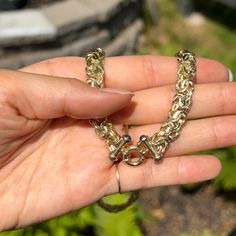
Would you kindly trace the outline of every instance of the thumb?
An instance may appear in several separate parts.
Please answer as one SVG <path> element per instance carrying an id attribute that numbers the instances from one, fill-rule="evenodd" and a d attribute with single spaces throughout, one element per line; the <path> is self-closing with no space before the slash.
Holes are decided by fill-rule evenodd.
<path id="1" fill-rule="evenodd" d="M 110 88 L 104 88 L 100 89 L 91 87 L 82 81 L 76 79 L 57 77 L 6 70 L 0 70 L 0 98 L 3 97 L 1 94 L 7 95 L 7 101 L 12 106 L 16 108 L 20 114 L 30 119 L 48 119 L 66 116 L 83 119 L 94 118 L 99 118 L 107 116 L 121 109 L 129 103 L 133 95 L 130 91 Z"/>

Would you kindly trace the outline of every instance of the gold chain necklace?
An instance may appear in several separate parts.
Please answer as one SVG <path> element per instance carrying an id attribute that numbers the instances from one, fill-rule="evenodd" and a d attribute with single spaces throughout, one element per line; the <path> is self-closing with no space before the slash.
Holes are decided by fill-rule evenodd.
<path id="1" fill-rule="evenodd" d="M 107 118 L 101 119 L 92 119 L 88 122 L 95 128 L 95 131 L 101 139 L 105 140 L 106 143 L 110 152 L 109 157 L 111 161 L 116 162 L 122 161 L 131 166 L 137 166 L 141 164 L 149 157 L 153 158 L 157 162 L 161 160 L 165 152 L 171 143 L 178 137 L 183 126 L 187 120 L 187 114 L 192 103 L 192 99 L 194 88 L 194 84 L 193 80 L 196 76 L 196 61 L 194 53 L 185 50 L 181 50 L 176 54 L 178 65 L 176 87 L 176 93 L 173 99 L 172 106 L 169 112 L 167 121 L 163 123 L 159 131 L 149 138 L 147 135 L 141 135 L 139 141 L 136 145 L 132 144 L 131 136 L 127 132 L 122 136 L 117 132 L 111 122 Z M 101 88 L 104 86 L 104 75 L 105 73 L 103 65 L 105 54 L 103 50 L 98 48 L 89 52 L 86 56 L 86 63 L 87 83 L 91 86 Z M 130 206 L 139 197 L 139 191 L 133 191 L 126 203 L 115 205 L 108 204 L 101 199 L 97 202 L 105 211 L 116 213 Z M 119 175 L 117 179 L 119 191 L 121 194 L 120 185 L 120 180 Z M 117 175 L 119 174 L 117 168 Z"/>
<path id="2" fill-rule="evenodd" d="M 196 61 L 195 56 L 193 53 L 183 49 L 176 54 L 178 65 L 177 75 L 178 77 L 176 84 L 176 93 L 173 99 L 172 106 L 169 112 L 168 118 L 166 122 L 162 124 L 160 130 L 152 136 L 142 135 L 140 136 L 139 141 L 136 145 L 132 144 L 131 136 L 126 133 L 122 136 L 118 134 L 111 122 L 107 118 L 101 119 L 92 119 L 88 122 L 95 128 L 95 131 L 101 139 L 105 140 L 110 153 L 109 157 L 112 162 L 122 161 L 131 166 L 137 166 L 141 164 L 149 157 L 153 158 L 156 161 L 160 161 L 171 142 L 175 140 L 178 137 L 183 126 L 187 120 L 187 114 L 190 108 L 192 101 L 192 97 L 194 89 L 194 84 L 193 80 L 196 75 Z M 104 75 L 105 73 L 103 64 L 105 56 L 105 52 L 102 49 L 98 48 L 89 52 L 86 56 L 86 63 L 87 83 L 91 86 L 101 88 L 104 86 Z"/>

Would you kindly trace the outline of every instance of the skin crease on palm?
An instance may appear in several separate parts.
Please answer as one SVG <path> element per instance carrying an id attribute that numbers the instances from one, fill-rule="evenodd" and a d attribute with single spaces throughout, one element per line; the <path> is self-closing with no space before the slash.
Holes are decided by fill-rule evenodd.
<path id="1" fill-rule="evenodd" d="M 84 59 L 73 57 L 53 59 L 35 64 L 17 71 L 0 70 L 0 154 L 0 207 L 1 211 L 0 230 L 14 229 L 42 221 L 79 209 L 95 202 L 103 196 L 117 192 L 118 188 L 115 175 L 115 168 L 112 162 L 108 160 L 108 151 L 104 141 L 100 140 L 86 119 L 99 117 L 110 116 L 118 131 L 122 134 L 122 124 L 137 125 L 129 131 L 135 143 L 141 134 L 151 135 L 158 131 L 161 123 L 165 121 L 174 93 L 174 84 L 176 80 L 176 59 L 171 57 L 151 56 L 108 57 L 105 61 L 106 76 L 105 81 L 107 87 L 116 89 L 103 90 L 89 87 L 85 82 L 86 78 Z M 189 116 L 189 120 L 183 129 L 180 136 L 171 146 L 161 164 L 155 164 L 152 159 L 137 167 L 131 167 L 122 163 L 118 166 L 120 175 L 122 191 L 128 191 L 166 185 L 170 185 L 196 182 L 213 178 L 220 173 L 221 165 L 216 157 L 190 154 L 195 152 L 214 148 L 235 145 L 236 141 L 236 83 L 228 83 L 228 73 L 224 65 L 209 59 L 197 58 L 197 75 L 192 107 Z"/>

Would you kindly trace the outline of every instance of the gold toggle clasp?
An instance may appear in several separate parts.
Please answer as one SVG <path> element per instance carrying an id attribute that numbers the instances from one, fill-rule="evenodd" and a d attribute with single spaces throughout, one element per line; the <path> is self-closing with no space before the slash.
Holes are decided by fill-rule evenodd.
<path id="1" fill-rule="evenodd" d="M 127 164 L 131 166 L 136 166 L 140 165 L 144 162 L 146 158 L 145 157 L 145 153 L 142 151 L 143 150 L 135 145 L 131 145 L 126 148 L 123 153 L 123 161 Z M 132 152 L 135 152 L 135 156 L 132 155 Z M 137 156 L 138 155 L 140 156 Z"/>
<path id="2" fill-rule="evenodd" d="M 150 153 L 152 157 L 155 161 L 159 161 L 163 158 L 162 157 L 155 149 L 154 146 L 151 141 L 149 137 L 146 135 L 141 135 L 139 139 L 140 139 L 140 140 L 137 145 L 139 147 L 143 146 L 141 145 L 144 144 Z"/>
<path id="3" fill-rule="evenodd" d="M 111 159 L 109 160 L 116 161 L 119 159 L 119 156 L 122 152 L 122 150 L 125 146 L 127 144 L 130 142 L 131 142 L 131 136 L 127 134 L 123 135 L 122 139 L 118 145 L 118 146 L 115 150 L 111 152 L 109 158 Z"/>
<path id="4" fill-rule="evenodd" d="M 136 166 L 140 165 L 144 162 L 146 158 L 145 157 L 146 151 L 142 150 L 139 146 L 135 145 L 130 145 L 126 147 L 125 147 L 123 151 L 123 155 L 122 157 L 124 162 L 129 165 L 132 166 Z M 131 138 L 128 134 L 128 125 L 125 125 L 125 135 L 127 135 L 130 137 L 130 141 L 131 143 Z"/>

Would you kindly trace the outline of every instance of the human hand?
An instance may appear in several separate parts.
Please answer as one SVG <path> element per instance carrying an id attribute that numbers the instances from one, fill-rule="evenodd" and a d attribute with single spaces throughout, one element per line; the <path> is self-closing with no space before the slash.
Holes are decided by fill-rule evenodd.
<path id="1" fill-rule="evenodd" d="M 21 69 L 25 72 L 0 71 L 0 101 L 1 107 L 0 122 L 0 148 L 1 152 L 0 161 L 0 207 L 1 211 L 0 230 L 11 229 L 25 226 L 61 215 L 93 203 L 105 195 L 117 192 L 116 171 L 114 165 L 108 158 L 108 150 L 103 141 L 99 139 L 86 119 L 93 117 L 102 117 L 112 114 L 110 118 L 116 125 L 117 130 L 122 133 L 122 124 L 139 125 L 129 131 L 135 142 L 141 134 L 153 135 L 166 119 L 174 92 L 177 64 L 175 58 L 146 56 L 142 57 L 119 57 L 106 59 L 105 66 L 106 75 L 105 82 L 107 87 L 115 87 L 132 91 L 135 95 L 129 105 L 132 94 L 126 91 L 116 92 L 105 92 L 92 88 L 81 82 L 86 80 L 84 58 L 59 58 L 46 61 Z M 171 146 L 161 164 L 155 164 L 152 159 L 140 166 L 133 168 L 122 163 L 118 165 L 121 181 L 122 191 L 129 191 L 156 186 L 189 183 L 210 179 L 216 176 L 220 170 L 219 160 L 209 155 L 196 155 L 192 156 L 188 154 L 198 151 L 234 145 L 236 134 L 235 121 L 236 88 L 234 83 L 225 83 L 228 79 L 228 73 L 224 66 L 217 62 L 205 59 L 197 59 L 197 76 L 192 107 L 189 114 L 189 119 L 204 118 L 199 120 L 190 120 L 183 129 L 180 136 Z"/>

